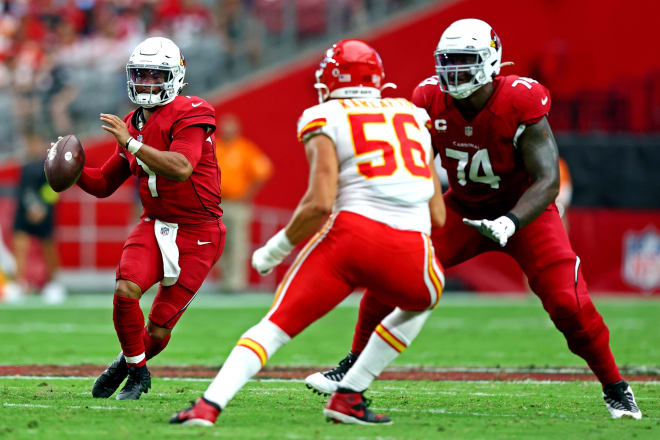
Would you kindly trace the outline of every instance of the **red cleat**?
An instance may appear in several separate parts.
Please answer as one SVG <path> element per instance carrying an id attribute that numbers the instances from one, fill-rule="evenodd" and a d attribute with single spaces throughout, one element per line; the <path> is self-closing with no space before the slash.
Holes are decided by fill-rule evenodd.
<path id="1" fill-rule="evenodd" d="M 170 419 L 169 424 L 180 424 L 190 426 L 213 426 L 222 409 L 216 404 L 207 400 L 202 396 L 194 402 L 191 402 L 192 406 L 173 415 Z"/>
<path id="2" fill-rule="evenodd" d="M 383 414 L 378 414 L 369 410 L 370 400 L 364 398 L 363 393 L 341 388 L 339 388 L 330 398 L 323 412 L 327 420 L 331 420 L 337 423 L 368 425 L 380 425 L 392 423 L 389 417 Z"/>

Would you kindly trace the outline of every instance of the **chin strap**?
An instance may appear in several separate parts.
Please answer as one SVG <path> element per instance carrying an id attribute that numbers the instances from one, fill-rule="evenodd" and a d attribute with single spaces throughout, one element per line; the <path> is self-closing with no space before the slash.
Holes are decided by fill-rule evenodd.
<path id="1" fill-rule="evenodd" d="M 317 90 L 319 99 L 319 103 L 321 103 L 325 102 L 328 98 L 330 93 L 328 88 L 325 84 L 321 83 L 315 83 L 313 87 Z"/>
<path id="2" fill-rule="evenodd" d="M 381 92 L 386 89 L 390 88 L 392 89 L 396 89 L 398 88 L 396 84 L 389 82 L 387 83 L 385 83 L 380 89 Z"/>

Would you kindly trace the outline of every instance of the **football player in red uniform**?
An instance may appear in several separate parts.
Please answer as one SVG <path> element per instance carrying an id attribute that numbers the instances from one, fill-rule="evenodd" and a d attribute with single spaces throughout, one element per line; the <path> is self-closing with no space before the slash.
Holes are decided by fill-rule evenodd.
<path id="1" fill-rule="evenodd" d="M 128 375 L 128 381 L 117 396 L 117 400 L 136 399 L 149 389 L 151 381 L 146 362 L 165 348 L 169 341 L 171 330 L 191 302 L 209 271 L 219 258 L 224 246 L 225 229 L 221 221 L 220 173 L 215 156 L 215 113 L 213 108 L 200 97 L 179 95 L 184 86 L 185 62 L 180 50 L 171 40 L 159 37 L 146 39 L 135 48 L 126 66 L 128 94 L 131 101 L 139 107 L 123 119 L 111 114 L 101 114 L 102 128 L 113 135 L 117 142 L 115 153 L 99 168 L 85 167 L 77 184 L 85 191 L 97 197 L 108 197 L 131 175 L 137 177 L 143 210 L 140 220 L 126 240 L 116 272 L 116 285 L 113 304 L 113 320 L 122 351 L 112 364 L 95 381 L 91 392 L 94 397 L 106 398 L 112 395 Z M 145 291 L 158 282 L 160 286 L 152 305 L 146 326 L 138 301 Z"/>
<path id="2" fill-rule="evenodd" d="M 549 91 L 533 79 L 513 75 L 499 76 L 502 49 L 499 38 L 487 23 L 476 19 L 463 19 L 455 22 L 445 30 L 434 53 L 437 75 L 422 81 L 413 93 L 412 103 L 427 110 L 432 120 L 431 132 L 434 148 L 449 176 L 449 189 L 444 196 L 447 212 L 446 225 L 431 232 L 437 256 L 443 267 L 451 267 L 484 252 L 498 250 L 513 256 L 527 276 L 530 285 L 557 328 L 564 334 L 570 350 L 585 360 L 603 386 L 603 397 L 612 417 L 642 418 L 631 389 L 621 376 L 609 346 L 609 330 L 590 299 L 580 265 L 580 260 L 573 251 L 554 202 L 559 188 L 558 156 L 556 143 L 546 117 L 551 105 Z M 331 393 L 362 350 L 372 330 L 392 309 L 379 303 L 375 295 L 363 295 L 351 353 L 335 369 L 306 378 L 307 385 L 323 393 Z"/>

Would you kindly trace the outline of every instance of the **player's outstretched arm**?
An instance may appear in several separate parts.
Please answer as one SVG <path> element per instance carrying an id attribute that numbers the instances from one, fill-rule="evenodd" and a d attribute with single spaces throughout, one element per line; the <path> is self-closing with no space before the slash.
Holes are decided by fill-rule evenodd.
<path id="1" fill-rule="evenodd" d="M 116 115 L 108 114 L 101 114 L 100 119 L 104 124 L 102 128 L 112 134 L 116 139 L 120 146 L 124 147 L 144 163 L 155 173 L 166 178 L 176 181 L 183 182 L 193 173 L 193 167 L 186 156 L 176 151 L 161 151 L 148 145 L 139 142 L 131 137 L 125 122 Z M 204 129 L 199 127 L 200 137 L 199 144 L 200 148 L 204 140 Z"/>
<path id="2" fill-rule="evenodd" d="M 543 117 L 538 123 L 528 126 L 519 138 L 518 143 L 522 156 L 525 168 L 531 177 L 533 183 L 524 193 L 511 211 L 519 220 L 518 228 L 523 227 L 536 219 L 557 196 L 559 191 L 558 151 L 556 142 L 549 124 L 547 118 Z"/>
<path id="3" fill-rule="evenodd" d="M 127 160 L 115 152 L 100 168 L 84 167 L 79 179 L 76 184 L 87 193 L 99 198 L 104 198 L 113 194 L 131 175 Z"/>
<path id="4" fill-rule="evenodd" d="M 252 257 L 252 265 L 262 275 L 269 273 L 276 266 L 293 250 L 296 245 L 316 232 L 321 226 L 332 210 L 337 195 L 338 167 L 338 160 L 332 140 L 324 135 L 316 135 L 308 140 L 305 145 L 307 157 L 310 165 L 310 173 L 307 191 L 300 201 L 289 223 L 263 246 L 255 251 Z"/>

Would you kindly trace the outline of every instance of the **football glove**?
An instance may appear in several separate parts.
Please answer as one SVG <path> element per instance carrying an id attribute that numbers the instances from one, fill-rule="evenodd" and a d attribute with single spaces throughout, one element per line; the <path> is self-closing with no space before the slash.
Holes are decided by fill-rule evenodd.
<path id="1" fill-rule="evenodd" d="M 489 220 L 485 219 L 479 220 L 471 220 L 466 218 L 462 219 L 465 224 L 475 228 L 482 234 L 499 244 L 502 248 L 506 245 L 508 240 L 516 231 L 516 226 L 512 219 L 506 216 L 502 216 L 494 220 Z"/>
<path id="2" fill-rule="evenodd" d="M 252 267 L 263 276 L 269 273 L 286 258 L 295 247 L 286 236 L 284 228 L 276 234 L 262 247 L 256 250 L 252 256 Z"/>

